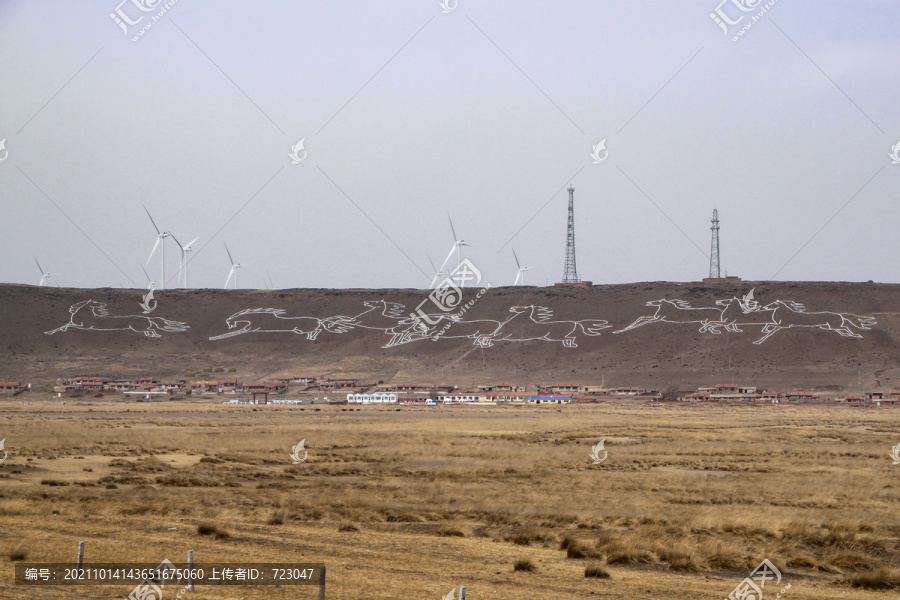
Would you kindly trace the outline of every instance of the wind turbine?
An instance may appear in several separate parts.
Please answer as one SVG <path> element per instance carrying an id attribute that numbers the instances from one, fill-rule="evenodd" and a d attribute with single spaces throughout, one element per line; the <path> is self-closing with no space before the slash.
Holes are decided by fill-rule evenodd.
<path id="1" fill-rule="evenodd" d="M 58 274 L 45 273 L 34 255 L 33 258 L 41 273 L 41 279 L 38 286 L 42 286 L 48 281 L 55 275 Z M 59 288 L 58 282 L 54 281 Z"/>
<path id="2" fill-rule="evenodd" d="M 161 255 L 161 277 L 160 281 L 161 289 L 165 289 L 166 280 L 165 273 L 165 239 L 173 234 L 167 231 L 160 231 L 145 205 L 144 207 L 146 212 L 158 235 L 145 267 L 149 266 L 151 260 L 157 248 L 162 244 Z"/>
<path id="3" fill-rule="evenodd" d="M 458 261 L 457 269 L 461 264 L 461 259 L 460 250 L 461 246 L 470 246 L 464 240 L 458 239 L 451 219 L 448 212 L 448 218 L 453 236 L 454 243 L 447 257 L 438 271 L 439 273 L 443 273 L 443 270 L 455 251 L 457 255 L 457 263 Z M 461 286 L 462 288 L 464 285 L 464 281 L 463 281 Z"/>
<path id="4" fill-rule="evenodd" d="M 458 239 L 451 218 L 448 212 L 448 218 L 453 236 L 454 240 L 454 244 L 457 254 L 458 268 L 461 264 L 461 260 L 460 251 L 461 246 L 469 246 L 464 240 Z"/>
<path id="5" fill-rule="evenodd" d="M 225 284 L 225 288 L 227 289 L 228 284 L 231 280 L 232 276 L 234 277 L 235 285 L 234 289 L 237 289 L 237 269 L 241 268 L 241 265 L 239 263 L 235 263 L 226 244 L 225 248 L 228 255 L 231 266 L 228 277 Z"/>
<path id="6" fill-rule="evenodd" d="M 514 249 L 512 250 L 517 266 L 518 270 L 516 279 L 514 285 L 519 285 L 520 279 L 524 286 L 524 275 L 525 271 L 529 270 L 530 267 L 522 267 L 515 253 Z"/>
<path id="7" fill-rule="evenodd" d="M 189 288 L 188 268 L 189 258 L 188 254 L 193 250 L 192 246 L 199 238 L 199 236 L 185 245 L 182 245 L 173 233 L 172 237 L 181 250 L 181 271 L 183 276 L 184 288 Z"/>

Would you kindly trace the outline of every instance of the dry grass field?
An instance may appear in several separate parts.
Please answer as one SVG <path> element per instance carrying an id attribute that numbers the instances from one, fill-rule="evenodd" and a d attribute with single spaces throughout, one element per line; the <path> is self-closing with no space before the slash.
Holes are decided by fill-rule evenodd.
<path id="1" fill-rule="evenodd" d="M 123 598 L 131 588 L 112 586 L 38 588 L 12 585 L 14 562 L 73 562 L 78 541 L 86 541 L 86 562 L 180 562 L 192 548 L 198 562 L 322 562 L 328 566 L 328 599 L 438 599 L 463 584 L 469 599 L 722 599 L 766 557 L 784 573 L 781 586 L 765 588 L 764 600 L 773 600 L 781 587 L 791 584 L 782 598 L 801 600 L 896 598 L 900 587 L 900 469 L 887 455 L 900 438 L 898 410 L 807 407 L 665 407 L 578 405 L 563 407 L 328 407 L 224 406 L 214 401 L 139 403 L 84 399 L 52 402 L 8 400 L 0 404 L 0 432 L 10 456 L 0 466 L 0 591 L 0 598 Z M 204 587 L 183 597 L 197 599 L 316 598 L 316 587 Z M 587 454 L 604 437 L 608 458 L 595 466 Z M 293 466 L 289 450 L 305 438 L 307 461 Z"/>

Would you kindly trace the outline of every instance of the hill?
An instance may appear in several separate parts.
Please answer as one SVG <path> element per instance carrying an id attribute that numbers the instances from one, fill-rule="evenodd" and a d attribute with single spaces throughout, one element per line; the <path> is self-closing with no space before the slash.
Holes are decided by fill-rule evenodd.
<path id="1" fill-rule="evenodd" d="M 456 311 L 469 306 L 458 321 L 451 320 L 429 297 L 428 290 L 157 290 L 143 307 L 145 290 L 52 288 L 17 285 L 0 285 L 0 378 L 50 384 L 58 377 L 82 375 L 185 377 L 185 371 L 212 367 L 233 368 L 245 382 L 291 374 L 359 378 L 366 381 L 444 383 L 467 387 L 479 383 L 632 385 L 670 391 L 728 382 L 782 389 L 795 388 L 841 391 L 900 388 L 900 284 L 797 282 L 683 283 L 659 282 L 572 288 L 508 287 L 484 290 L 466 289 Z M 421 306 L 422 317 L 417 321 L 409 316 Z"/>

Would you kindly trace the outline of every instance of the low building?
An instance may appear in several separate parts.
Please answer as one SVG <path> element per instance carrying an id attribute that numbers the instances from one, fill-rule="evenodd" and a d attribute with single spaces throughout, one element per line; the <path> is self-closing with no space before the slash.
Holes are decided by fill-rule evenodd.
<path id="1" fill-rule="evenodd" d="M 398 401 L 398 395 L 394 393 L 373 392 L 375 393 L 347 393 L 347 404 L 361 404 L 365 405 L 374 404 L 396 404 Z"/>
<path id="2" fill-rule="evenodd" d="M 819 394 L 810 392 L 800 391 L 794 391 L 783 394 L 788 401 L 799 403 L 810 402 L 815 402 L 819 399 Z"/>
<path id="3" fill-rule="evenodd" d="M 232 392 L 237 391 L 243 389 L 243 383 L 236 379 L 225 379 L 217 383 L 218 391 L 223 392 Z"/>
<path id="4" fill-rule="evenodd" d="M 780 403 L 781 395 L 775 392 L 769 392 L 765 391 L 757 394 L 757 401 L 759 402 L 770 403 L 775 404 Z"/>
<path id="5" fill-rule="evenodd" d="M 561 395 L 538 395 L 534 396 L 529 396 L 527 400 L 528 403 L 543 404 L 566 404 L 571 402 L 572 398 L 571 396 Z"/>
<path id="6" fill-rule="evenodd" d="M 698 392 L 709 392 L 709 401 L 728 402 L 755 402 L 757 398 L 757 388 L 753 386 L 743 386 L 727 384 L 719 384 L 711 389 L 698 388 Z"/>
<path id="7" fill-rule="evenodd" d="M 422 393 L 427 394 L 432 390 L 431 386 L 405 383 L 403 384 L 380 384 L 375 387 L 375 392 L 392 393 L 399 393 L 403 392 L 408 393 Z"/>
<path id="8" fill-rule="evenodd" d="M 218 381 L 192 381 L 187 385 L 192 391 L 200 393 L 213 393 L 217 392 L 218 386 Z"/>
<path id="9" fill-rule="evenodd" d="M 486 397 L 479 394 L 437 394 L 437 402 L 445 404 L 472 403 L 485 401 Z"/>
<path id="10" fill-rule="evenodd" d="M 645 395 L 647 391 L 645 388 L 635 387 L 617 387 L 608 389 L 608 395 L 627 396 L 638 396 Z"/>
<path id="11" fill-rule="evenodd" d="M 480 392 L 526 392 L 527 386 L 523 385 L 501 384 L 488 384 L 486 385 L 480 385 L 476 386 L 476 390 Z"/>
<path id="12" fill-rule="evenodd" d="M 330 390 L 349 389 L 356 388 L 358 380 L 354 379 L 336 379 L 334 380 L 328 379 L 318 385 L 321 390 Z"/>
<path id="13" fill-rule="evenodd" d="M 316 377 L 306 376 L 287 376 L 289 377 L 273 378 L 273 382 L 286 385 L 310 385 L 316 383 Z"/>
<path id="14" fill-rule="evenodd" d="M 542 386 L 541 388 L 542 392 L 544 390 L 548 391 L 552 394 L 559 393 L 576 393 L 581 391 L 581 386 L 577 384 L 562 383 L 564 384 L 554 384 L 547 386 Z"/>
<path id="15" fill-rule="evenodd" d="M 17 381 L 6 381 L 4 382 L 0 382 L 0 396 L 16 395 L 30 388 L 30 384 L 26 386 Z"/>
<path id="16" fill-rule="evenodd" d="M 583 388 L 583 392 L 587 394 L 596 395 L 605 395 L 609 393 L 609 389 L 603 386 L 591 385 L 584 385 Z"/>
<path id="17" fill-rule="evenodd" d="M 483 393 L 482 395 L 485 399 L 496 404 L 501 403 L 506 403 L 517 402 L 522 403 L 527 402 L 529 398 L 533 395 L 526 392 L 499 391 Z"/>
<path id="18" fill-rule="evenodd" d="M 884 397 L 882 401 L 885 404 L 889 404 L 893 405 L 900 404 L 900 391 L 896 390 L 892 390 L 887 393 Z"/>
<path id="19" fill-rule="evenodd" d="M 846 404 L 853 405 L 863 405 L 866 401 L 865 397 L 856 395 L 849 395 L 843 398 L 836 398 L 836 403 Z"/>

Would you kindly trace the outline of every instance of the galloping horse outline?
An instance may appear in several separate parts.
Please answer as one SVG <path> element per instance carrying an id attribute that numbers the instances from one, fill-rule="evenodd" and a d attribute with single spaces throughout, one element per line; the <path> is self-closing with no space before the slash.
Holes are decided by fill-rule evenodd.
<path id="1" fill-rule="evenodd" d="M 806 312 L 805 306 L 796 302 L 776 300 L 766 306 L 761 310 L 772 311 L 772 322 L 765 325 L 762 331 L 763 337 L 753 342 L 758 346 L 775 333 L 783 329 L 800 328 L 815 328 L 834 331 L 842 336 L 860 339 L 864 337 L 852 329 L 870 330 L 876 322 L 874 317 L 828 311 L 814 312 Z"/>
<path id="2" fill-rule="evenodd" d="M 285 309 L 265 308 L 253 308 L 242 310 L 228 317 L 225 322 L 232 331 L 208 338 L 212 341 L 245 334 L 258 332 L 267 333 L 290 332 L 306 336 L 308 340 L 315 340 L 321 330 L 325 330 L 340 334 L 352 329 L 352 317 L 340 316 L 334 316 L 321 319 L 313 317 L 287 317 Z M 238 324 L 244 324 L 243 328 L 237 329 Z M 280 321 L 287 322 L 281 325 Z"/>
<path id="3" fill-rule="evenodd" d="M 804 305 L 791 301 L 777 300 L 761 307 L 753 297 L 754 289 L 741 298 L 735 297 L 714 302 L 719 307 L 692 307 L 687 301 L 661 299 L 647 302 L 646 306 L 657 306 L 655 315 L 642 316 L 623 329 L 613 332 L 619 334 L 655 322 L 682 323 L 701 323 L 699 331 L 719 335 L 723 330 L 736 333 L 744 332 L 738 326 L 762 326 L 763 337 L 752 342 L 758 346 L 779 330 L 804 327 L 834 331 L 843 337 L 862 338 L 855 330 L 870 330 L 876 322 L 874 317 L 828 311 L 806 312 Z M 719 315 L 715 320 L 711 317 L 715 314 Z"/>
<path id="4" fill-rule="evenodd" d="M 71 305 L 69 309 L 70 319 L 69 323 L 50 331 L 43 332 L 48 335 L 66 331 L 70 328 L 87 330 L 110 331 L 129 330 L 142 333 L 147 337 L 160 338 L 159 332 L 183 332 L 190 327 L 185 323 L 166 319 L 159 317 L 152 317 L 141 315 L 110 315 L 107 304 L 90 299 Z M 81 310 L 90 307 L 89 311 Z"/>
<path id="5" fill-rule="evenodd" d="M 477 338 L 475 343 L 483 347 L 491 347 L 495 341 L 515 342 L 543 340 L 541 341 L 562 342 L 564 347 L 572 348 L 577 347 L 576 334 L 579 330 L 586 336 L 599 336 L 601 331 L 610 327 L 608 321 L 595 319 L 571 320 L 552 321 L 553 311 L 548 307 L 533 305 L 527 306 L 514 306 L 509 309 L 514 315 L 506 320 L 491 334 Z M 514 320 L 527 313 L 530 321 L 526 321 L 524 326 L 529 330 L 522 329 L 518 335 L 511 332 L 502 332 Z"/>
<path id="6" fill-rule="evenodd" d="M 720 334 L 718 327 L 724 325 L 722 317 L 727 307 L 693 307 L 687 302 L 683 300 L 670 300 L 664 299 L 647 301 L 645 306 L 653 306 L 657 308 L 655 315 L 642 316 L 626 327 L 612 333 L 619 334 L 655 322 L 680 323 L 697 323 L 701 324 L 699 331 Z M 711 318 L 712 314 L 718 315 L 716 319 Z M 711 316 L 702 317 L 707 314 Z"/>

